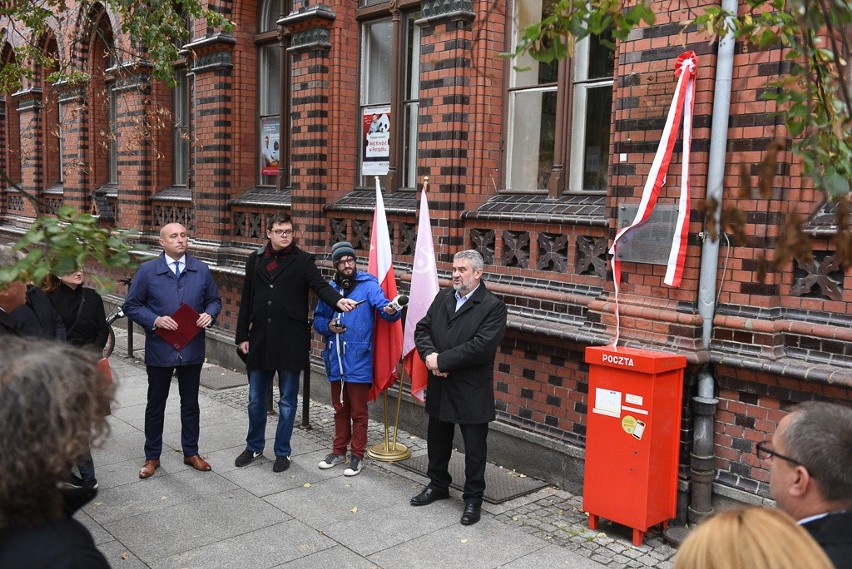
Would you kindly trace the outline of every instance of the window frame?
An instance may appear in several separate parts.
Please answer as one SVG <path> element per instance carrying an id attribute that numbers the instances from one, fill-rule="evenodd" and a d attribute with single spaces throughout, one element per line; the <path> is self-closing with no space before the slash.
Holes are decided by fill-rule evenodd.
<path id="1" fill-rule="evenodd" d="M 611 93 L 614 89 L 614 62 L 609 76 L 587 78 L 591 41 L 588 37 L 576 43 L 574 56 L 558 62 L 556 80 L 526 85 L 516 84 L 518 75 L 515 66 L 519 65 L 517 60 L 507 61 L 504 137 L 506 148 L 503 165 L 504 171 L 504 193 L 516 193 L 546 194 L 552 197 L 565 194 L 578 195 L 606 195 L 609 178 L 611 135 L 613 115 L 611 94 L 610 102 L 608 131 L 602 137 L 606 142 L 606 150 L 602 153 L 607 162 L 600 162 L 605 181 L 602 189 L 583 190 L 586 159 L 586 128 L 589 123 L 587 97 L 590 90 L 609 87 Z M 553 116 L 553 157 L 547 182 L 542 188 L 537 180 L 535 187 L 513 187 L 513 151 L 520 133 L 515 131 L 516 107 L 520 93 L 555 93 L 555 112 Z M 507 51 L 512 51 L 523 29 L 518 21 L 518 0 L 514 0 L 508 22 Z"/>
<path id="2" fill-rule="evenodd" d="M 256 100 L 257 155 L 256 159 L 257 169 L 254 175 L 258 187 L 277 187 L 283 180 L 283 173 L 288 162 L 286 136 L 289 130 L 283 128 L 282 111 L 286 96 L 282 87 L 282 77 L 287 77 L 289 70 L 288 55 L 279 43 L 277 21 L 281 8 L 279 0 L 266 0 L 257 3 L 257 32 L 254 38 L 256 50 L 258 76 Z M 262 171 L 264 167 L 263 142 L 263 124 L 273 124 L 277 120 L 278 126 L 278 172 L 274 175 L 264 175 Z M 267 101 L 272 90 L 277 91 L 277 101 Z M 268 56 L 273 50 L 278 50 L 277 60 Z M 278 83 L 273 87 L 269 81 L 269 77 L 275 77 Z M 272 19 L 275 6 L 278 6 L 278 16 L 274 17 L 274 21 L 266 21 Z M 266 71 L 271 66 L 276 66 L 276 72 L 272 74 Z"/>
<path id="3" fill-rule="evenodd" d="M 358 157 L 356 167 L 356 183 L 362 187 L 372 187 L 372 175 L 362 175 L 364 153 L 363 116 L 368 109 L 379 107 L 390 107 L 390 148 L 388 162 L 388 190 L 415 191 L 417 184 L 417 172 L 418 148 L 420 137 L 420 48 L 422 44 L 421 27 L 416 22 L 422 17 L 419 2 L 404 0 L 392 10 L 389 3 L 382 1 L 363 4 L 357 10 L 359 22 L 359 115 L 357 119 L 358 145 Z M 386 77 L 388 98 L 379 100 L 371 97 L 368 83 L 369 79 L 371 54 L 367 42 L 367 27 L 383 23 L 390 23 L 390 73 Z"/>

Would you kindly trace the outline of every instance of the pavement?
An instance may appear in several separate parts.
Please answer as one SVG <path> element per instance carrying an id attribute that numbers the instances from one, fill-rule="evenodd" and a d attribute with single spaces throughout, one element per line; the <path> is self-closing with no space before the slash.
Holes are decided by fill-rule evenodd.
<path id="1" fill-rule="evenodd" d="M 235 468 L 234 459 L 244 448 L 247 425 L 247 386 L 220 389 L 201 388 L 201 454 L 212 464 L 212 472 L 197 472 L 182 463 L 178 389 L 173 385 L 166 411 L 162 465 L 151 479 L 139 480 L 138 471 L 144 461 L 143 428 L 147 383 L 143 362 L 122 355 L 119 348 L 111 359 L 118 390 L 110 419 L 111 435 L 102 446 L 93 450 L 100 493 L 76 516 L 92 533 L 96 543 L 114 568 L 210 568 L 327 567 L 472 569 L 549 567 L 592 568 L 640 567 L 671 568 L 674 551 L 657 532 L 649 531 L 642 546 L 632 546 L 630 529 L 603 521 L 598 531 L 589 530 L 581 498 L 552 486 L 498 505 L 484 503 L 482 521 L 470 527 L 458 523 L 464 505 L 459 491 L 451 490 L 451 499 L 414 509 L 408 499 L 419 492 L 429 480 L 398 465 L 367 459 L 360 475 L 345 478 L 342 465 L 325 471 L 316 466 L 329 451 L 333 433 L 333 411 L 331 406 L 315 400 L 310 403 L 310 429 L 295 428 L 292 440 L 292 466 L 285 473 L 273 473 L 271 448 L 277 416 L 268 417 L 266 456 L 243 468 Z M 426 452 L 425 441 L 400 430 L 399 439 L 416 456 Z M 383 425 L 370 421 L 369 445 L 382 441 Z M 315 397 L 326 398 L 325 380 L 315 382 Z M 234 373 L 214 366 L 206 366 L 205 376 Z"/>

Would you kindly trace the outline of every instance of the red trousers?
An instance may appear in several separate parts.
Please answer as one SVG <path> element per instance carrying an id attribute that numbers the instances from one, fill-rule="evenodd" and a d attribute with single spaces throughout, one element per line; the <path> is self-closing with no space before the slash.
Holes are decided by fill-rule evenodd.
<path id="1" fill-rule="evenodd" d="M 368 398 L 371 385 L 362 383 L 353 383 L 347 382 L 343 384 L 343 400 L 341 404 L 341 381 L 330 382 L 332 403 L 334 407 L 335 434 L 332 451 L 334 454 L 346 456 L 348 445 L 351 449 L 351 453 L 362 460 L 366 451 L 368 422 Z"/>

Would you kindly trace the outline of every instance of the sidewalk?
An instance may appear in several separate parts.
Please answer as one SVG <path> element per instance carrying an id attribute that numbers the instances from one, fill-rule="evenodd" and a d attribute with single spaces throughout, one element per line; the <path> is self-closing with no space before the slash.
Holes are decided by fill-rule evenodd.
<path id="1" fill-rule="evenodd" d="M 143 461 L 143 427 L 147 382 L 143 363 L 116 354 L 111 359 L 118 390 L 110 422 L 112 435 L 102 448 L 93 450 L 100 490 L 98 496 L 78 514 L 113 567 L 190 568 L 328 567 L 401 568 L 490 568 L 567 567 L 580 569 L 606 567 L 671 567 L 674 552 L 657 533 L 649 533 L 642 547 L 633 547 L 628 529 L 603 523 L 602 532 L 590 531 L 581 508 L 581 498 L 552 487 L 499 505 L 483 504 L 483 519 L 473 527 L 458 523 L 463 506 L 459 491 L 451 490 L 452 499 L 413 509 L 407 501 L 427 483 L 427 478 L 394 465 L 368 459 L 358 477 L 343 477 L 343 466 L 323 471 L 316 467 L 328 451 L 333 431 L 332 408 L 313 401 L 311 405 L 311 430 L 294 429 L 292 467 L 284 473 L 273 474 L 271 446 L 277 417 L 269 417 L 266 457 L 242 469 L 234 467 L 234 458 L 245 448 L 247 386 L 221 390 L 201 389 L 201 452 L 213 466 L 213 472 L 199 473 L 184 465 L 180 448 L 179 396 L 173 384 L 166 413 L 162 466 L 150 480 L 140 480 L 136 474 Z M 416 455 L 425 453 L 425 441 L 401 432 L 399 440 Z M 369 444 L 382 441 L 382 425 L 371 422 Z M 326 395 L 325 385 L 317 382 L 315 398 Z"/>

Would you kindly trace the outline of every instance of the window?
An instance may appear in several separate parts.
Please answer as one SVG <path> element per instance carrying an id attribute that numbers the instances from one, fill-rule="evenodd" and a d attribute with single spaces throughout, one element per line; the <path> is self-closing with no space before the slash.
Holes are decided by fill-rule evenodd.
<path id="1" fill-rule="evenodd" d="M 361 185 L 372 186 L 372 176 L 385 175 L 391 167 L 395 167 L 398 173 L 397 185 L 413 189 L 417 185 L 416 172 L 419 113 L 420 45 L 421 39 L 420 28 L 414 24 L 420 16 L 420 12 L 404 13 L 400 19 L 399 47 L 394 46 L 394 35 L 393 22 L 389 17 L 365 22 L 362 27 L 360 126 L 361 130 L 360 159 Z M 394 70 L 399 82 L 398 86 L 394 84 Z"/>
<path id="2" fill-rule="evenodd" d="M 59 173 L 59 182 L 64 184 L 65 176 L 65 140 L 64 140 L 66 125 L 68 122 L 68 117 L 66 117 L 67 107 L 67 103 L 57 102 L 57 116 L 58 118 L 55 131 L 57 142 L 57 153 Z"/>
<path id="3" fill-rule="evenodd" d="M 512 61 L 509 83 L 508 151 L 506 169 L 506 189 L 518 191 L 542 191 L 549 188 L 555 166 L 568 165 L 567 174 L 557 191 L 605 191 L 607 186 L 614 63 L 613 51 L 598 38 L 591 37 L 577 43 L 573 59 L 562 62 L 539 63 L 527 54 Z M 515 43 L 528 25 L 550 15 L 555 0 L 515 1 L 514 33 Z M 569 120 L 559 124 L 556 117 L 567 114 Z"/>
<path id="4" fill-rule="evenodd" d="M 94 19 L 95 25 L 89 44 L 89 67 L 90 77 L 88 98 L 91 111 L 91 128 L 89 141 L 88 168 L 91 173 L 90 184 L 92 190 L 109 183 L 118 183 L 118 144 L 116 127 L 118 98 L 114 88 L 115 77 L 120 71 L 114 56 L 113 36 L 109 19 L 105 11 L 101 10 L 100 14 Z"/>
<path id="5" fill-rule="evenodd" d="M 258 80 L 259 100 L 259 181 L 260 185 L 275 186 L 279 172 L 281 156 L 281 87 L 282 53 L 277 37 L 277 21 L 280 16 L 280 5 L 278 0 L 265 0 L 260 6 L 258 15 L 259 33 L 257 37 L 259 70 Z"/>
<path id="6" fill-rule="evenodd" d="M 601 43 L 600 38 L 591 37 L 577 44 L 572 84 L 573 91 L 570 183 L 570 191 L 606 191 L 612 107 L 614 62 L 614 54 L 612 50 Z"/>
<path id="7" fill-rule="evenodd" d="M 62 183 L 63 179 L 60 151 L 59 112 L 58 91 L 50 81 L 50 75 L 57 69 L 58 54 L 57 43 L 53 37 L 49 37 L 44 43 L 43 50 L 51 64 L 45 65 L 38 70 L 40 76 L 42 93 L 41 126 L 43 133 L 43 146 L 40 150 L 42 165 L 44 187 L 47 188 Z"/>
<path id="8" fill-rule="evenodd" d="M 420 16 L 420 12 L 413 14 L 405 15 L 406 30 L 405 45 L 405 74 L 404 93 L 402 103 L 404 110 L 404 134 L 403 153 L 401 163 L 401 175 L 400 179 L 403 186 L 409 188 L 417 188 L 417 174 L 416 170 L 417 156 L 419 102 L 420 51 L 421 36 L 419 27 L 414 23 Z"/>
<path id="9" fill-rule="evenodd" d="M 0 178 L 0 188 L 21 183 L 20 128 L 19 117 L 14 97 L 9 92 L 4 95 L 0 93 L 0 136 L 0 148 L 2 148 L 2 156 L 0 156 L 0 166 L 7 179 Z M 0 53 L 0 64 L 15 63 L 14 51 L 6 42 Z"/>
<path id="10" fill-rule="evenodd" d="M 173 124 L 173 183 L 177 186 L 188 186 L 190 151 L 189 126 L 190 122 L 189 109 L 189 87 L 187 71 L 186 67 L 176 68 L 176 85 L 173 91 L 173 107 L 174 111 Z"/>

